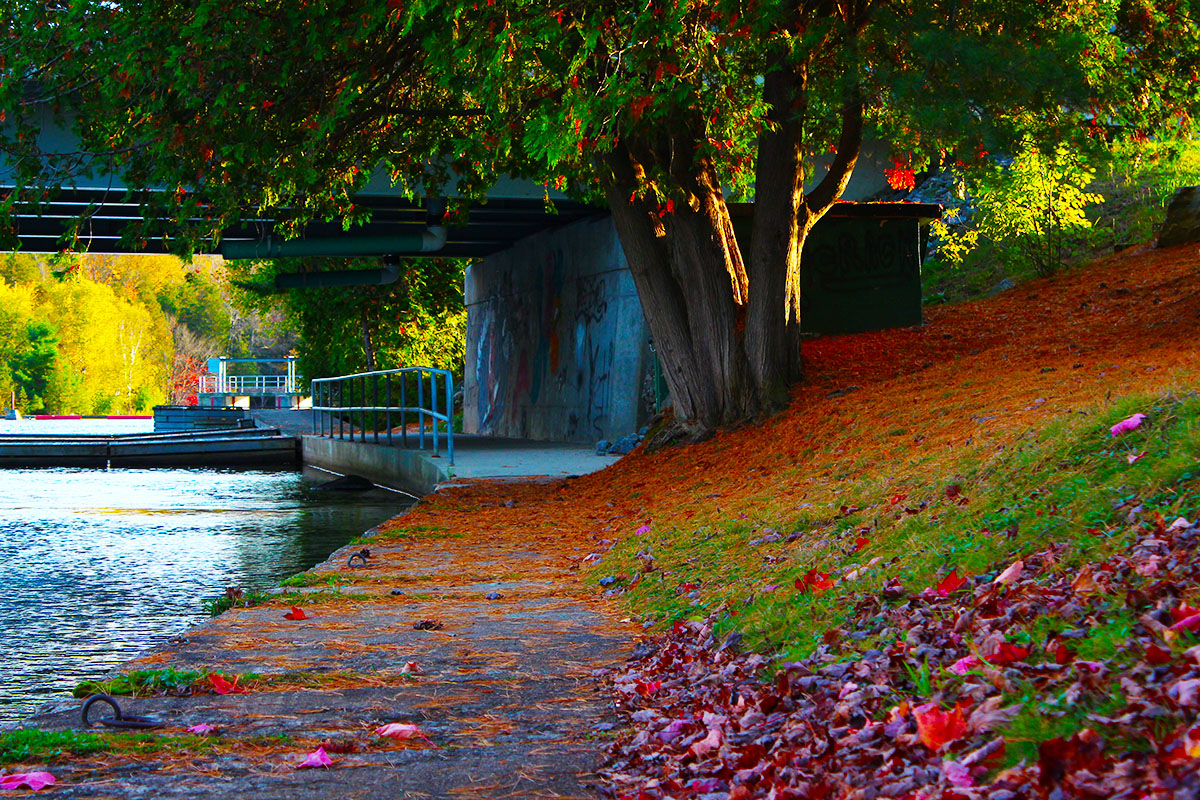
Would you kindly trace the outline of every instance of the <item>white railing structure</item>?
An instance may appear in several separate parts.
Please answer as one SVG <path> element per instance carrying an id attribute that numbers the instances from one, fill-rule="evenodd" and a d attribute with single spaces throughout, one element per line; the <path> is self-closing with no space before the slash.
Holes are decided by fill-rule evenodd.
<path id="1" fill-rule="evenodd" d="M 291 357 L 283 358 L 231 358 L 219 357 L 209 362 L 216 362 L 216 371 L 200 376 L 200 393 L 241 395 L 250 394 L 299 394 L 302 381 L 296 373 L 295 359 Z M 242 375 L 231 375 L 228 371 L 229 364 L 284 364 L 284 372 L 276 374 Z"/>
<path id="2" fill-rule="evenodd" d="M 424 450 L 427 426 L 431 436 L 433 457 L 439 457 L 439 427 L 444 437 L 450 466 L 454 464 L 453 407 L 453 374 L 447 370 L 424 367 L 411 367 L 399 369 L 376 371 L 312 380 L 311 385 L 314 435 L 334 437 L 335 421 L 338 439 L 346 438 L 347 428 L 350 440 L 354 440 L 356 415 L 360 441 L 366 442 L 368 426 L 372 431 L 374 442 L 380 442 L 379 424 L 382 420 L 387 444 L 393 445 L 393 429 L 397 414 L 402 445 L 408 448 L 408 433 L 409 415 L 416 415 L 418 448 Z M 407 375 L 416 375 L 416 405 L 408 405 L 411 399 L 406 380 Z"/>

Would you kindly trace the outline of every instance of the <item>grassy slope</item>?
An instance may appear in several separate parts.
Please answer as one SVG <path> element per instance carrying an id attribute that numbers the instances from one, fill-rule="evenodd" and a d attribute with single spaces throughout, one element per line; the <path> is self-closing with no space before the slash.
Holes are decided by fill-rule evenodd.
<path id="1" fill-rule="evenodd" d="M 715 617 L 718 632 L 741 630 L 747 645 L 781 659 L 804 659 L 839 631 L 870 630 L 861 613 L 863 597 L 911 596 L 939 583 L 952 571 L 981 580 L 1024 556 L 1039 564 L 1037 582 L 1051 582 L 1128 549 L 1162 520 L 1200 517 L 1200 347 L 1200 292 L 1195 288 L 1200 246 L 1159 251 L 1141 247 L 983 301 L 928 309 L 921 328 L 819 339 L 804 344 L 808 379 L 797 388 L 790 410 L 760 424 L 725 432 L 700 445 L 632 456 L 597 474 L 547 484 L 482 484 L 443 491 L 390 524 L 391 536 L 430 525 L 472 536 L 517 533 L 546 557 L 567 560 L 579 573 L 578 591 L 611 602 L 661 632 L 681 618 Z M 1119 662 L 1135 613 L 1118 600 L 1095 612 L 1086 639 L 1071 644 L 1078 658 Z M 1070 731 L 1044 722 L 1037 702 L 1013 724 L 1018 740 L 1035 743 Z M 1012 642 L 1045 643 L 1068 622 L 1039 615 L 1007 632 Z M 1145 427 L 1114 440 L 1107 429 L 1135 411 L 1149 415 Z M 845 659 L 885 644 L 868 636 L 839 646 Z M 1200 607 L 1198 587 L 1186 584 L 1177 600 Z M 1186 632 L 1172 646 L 1180 651 L 1196 642 Z M 929 697 L 931 686 L 912 686 L 913 698 Z"/>
<path id="2" fill-rule="evenodd" d="M 650 554 L 656 569 L 639 577 L 627 595 L 634 609 L 662 622 L 728 602 L 735 611 L 727 625 L 743 629 L 757 645 L 792 655 L 805 655 L 844 612 L 837 581 L 860 566 L 879 558 L 866 580 L 898 578 L 913 591 L 935 583 L 952 569 L 974 575 L 1052 541 L 1071 545 L 1063 570 L 1126 545 L 1116 530 L 1135 498 L 1147 500 L 1145 511 L 1194 517 L 1200 503 L 1191 481 L 1200 453 L 1197 328 L 1200 323 L 1200 294 L 1193 289 L 1200 248 L 1122 254 L 1053 280 L 1035 282 L 989 300 L 929 310 L 923 328 L 812 341 L 805 352 L 810 378 L 798 391 L 791 410 L 761 426 L 725 433 L 703 447 L 640 457 L 597 479 L 632 488 L 650 533 L 631 536 L 628 524 L 616 549 L 595 570 L 633 577 Z M 1107 427 L 1137 410 L 1150 415 L 1147 427 L 1114 441 Z M 814 568 L 836 585 L 823 593 L 795 589 Z M 1127 455 L 1147 452 L 1132 465 Z"/>

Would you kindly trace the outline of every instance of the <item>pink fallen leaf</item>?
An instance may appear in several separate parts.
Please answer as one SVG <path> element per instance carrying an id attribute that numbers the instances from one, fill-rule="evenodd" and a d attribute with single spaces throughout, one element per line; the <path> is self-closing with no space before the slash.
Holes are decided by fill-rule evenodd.
<path id="1" fill-rule="evenodd" d="M 327 767 L 332 764 L 332 760 L 326 753 L 324 747 L 318 747 L 316 750 L 308 754 L 304 761 L 297 765 L 297 768 L 304 768 Z"/>
<path id="2" fill-rule="evenodd" d="M 208 724 L 200 723 L 187 728 L 187 732 L 197 735 L 204 736 L 217 732 L 217 728 Z"/>
<path id="3" fill-rule="evenodd" d="M 1127 463 L 1132 464 L 1136 463 L 1139 460 L 1146 455 L 1146 451 L 1143 450 L 1135 454 L 1133 453 L 1127 454 L 1126 457 Z"/>
<path id="4" fill-rule="evenodd" d="M 642 536 L 650 533 L 651 529 L 650 524 L 645 524 L 636 529 L 635 535 Z"/>
<path id="5" fill-rule="evenodd" d="M 1115 437 L 1138 428 L 1147 417 L 1144 413 L 1136 413 L 1131 416 L 1117 423 L 1110 428 L 1111 435 Z"/>
<path id="6" fill-rule="evenodd" d="M 1002 572 L 994 579 L 993 583 L 1006 586 L 1010 585 L 1019 578 L 1023 570 L 1024 566 L 1023 560 L 1017 560 Z"/>
<path id="7" fill-rule="evenodd" d="M 1178 621 L 1171 625 L 1169 630 L 1173 632 L 1177 632 L 1185 630 L 1190 631 L 1195 631 L 1200 630 L 1200 614 L 1194 614 Z"/>
<path id="8" fill-rule="evenodd" d="M 379 727 L 374 732 L 378 735 L 399 740 L 404 740 L 416 738 L 422 739 L 428 742 L 430 741 L 417 725 L 409 723 L 390 723 Z"/>
<path id="9" fill-rule="evenodd" d="M 0 777 L 0 790 L 10 791 L 25 787 L 35 791 L 55 784 L 56 779 L 52 774 L 42 771 L 36 771 L 27 773 L 14 773 Z"/>
<path id="10" fill-rule="evenodd" d="M 688 751 L 696 758 L 702 758 L 710 752 L 720 747 L 722 740 L 722 733 L 720 727 L 712 727 L 705 738 L 693 743 Z"/>
<path id="11" fill-rule="evenodd" d="M 948 668 L 949 671 L 960 676 L 967 674 L 970 670 L 975 669 L 981 666 L 983 662 L 977 657 L 972 654 L 958 660 Z"/>
<path id="12" fill-rule="evenodd" d="M 423 671 L 416 661 L 408 661 L 400 671 L 401 675 L 413 675 L 422 674 Z"/>
<path id="13" fill-rule="evenodd" d="M 1200 679 L 1186 679 L 1176 682 L 1168 691 L 1168 695 L 1181 707 L 1191 707 L 1200 705 Z"/>
<path id="14" fill-rule="evenodd" d="M 961 787 L 969 787 L 973 786 L 975 782 L 970 772 L 970 769 L 957 761 L 944 761 L 942 764 L 942 770 L 946 777 L 954 786 Z"/>
<path id="15" fill-rule="evenodd" d="M 666 744 L 668 744 L 681 736 L 687 724 L 685 720 L 676 719 L 671 722 L 661 731 L 657 735 L 658 740 Z"/>

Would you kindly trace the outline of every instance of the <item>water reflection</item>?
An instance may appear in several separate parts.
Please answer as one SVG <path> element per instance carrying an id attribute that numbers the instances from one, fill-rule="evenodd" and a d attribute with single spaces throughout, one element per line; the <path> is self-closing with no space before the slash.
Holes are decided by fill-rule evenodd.
<path id="1" fill-rule="evenodd" d="M 61 696 L 81 679 L 96 676 L 206 618 L 200 607 L 203 598 L 221 594 L 227 585 L 266 590 L 286 576 L 312 566 L 353 537 L 399 512 L 410 499 L 384 490 L 358 493 L 311 491 L 322 479 L 292 473 L 203 470 L 51 470 L 0 470 L 0 564 L 4 564 L 0 589 L 0 723 L 25 717 L 47 696 Z"/>

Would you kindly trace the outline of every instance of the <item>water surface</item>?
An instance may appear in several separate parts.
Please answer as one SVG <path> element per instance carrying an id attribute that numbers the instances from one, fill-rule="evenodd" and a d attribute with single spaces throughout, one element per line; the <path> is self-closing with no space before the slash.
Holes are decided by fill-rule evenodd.
<path id="1" fill-rule="evenodd" d="M 96 677 L 207 618 L 201 607 L 203 599 L 223 594 L 228 585 L 261 590 L 277 586 L 280 579 L 313 566 L 349 540 L 401 511 L 412 499 L 383 489 L 360 494 L 312 490 L 330 476 L 305 476 L 291 472 L 208 470 L 117 470 L 46 469 L 40 470 L 0 470 L 0 703 L 0 724 L 28 717 L 43 700 L 65 697 L 79 680 Z M 8 422 L 0 432 L 64 432 L 43 427 L 18 431 Z M 98 431 L 95 426 L 85 432 L 117 432 L 110 426 Z"/>

